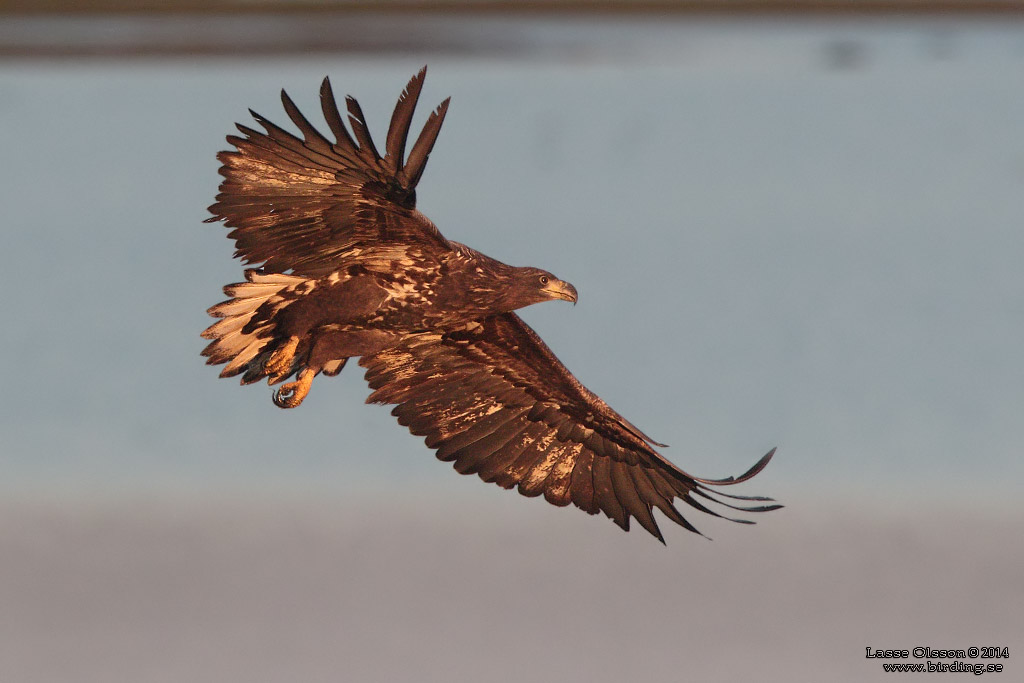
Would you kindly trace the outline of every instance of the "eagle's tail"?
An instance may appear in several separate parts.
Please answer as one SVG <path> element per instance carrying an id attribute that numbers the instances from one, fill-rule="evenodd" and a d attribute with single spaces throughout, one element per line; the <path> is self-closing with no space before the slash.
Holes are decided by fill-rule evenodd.
<path id="1" fill-rule="evenodd" d="M 227 285 L 223 291 L 232 298 L 207 309 L 210 316 L 221 319 L 202 332 L 201 337 L 212 340 L 201 353 L 208 358 L 207 363 L 212 365 L 228 363 L 219 376 L 228 377 L 243 374 L 241 382 L 248 385 L 270 375 L 275 382 L 282 381 L 301 369 L 303 353 L 288 354 L 290 366 L 283 370 L 277 367 L 273 373 L 267 370 L 267 362 L 287 340 L 276 333 L 277 313 L 314 286 L 315 282 L 303 277 L 278 273 L 265 273 L 256 269 L 245 270 L 246 282 Z M 324 371 L 329 373 L 334 367 L 325 367 Z"/>

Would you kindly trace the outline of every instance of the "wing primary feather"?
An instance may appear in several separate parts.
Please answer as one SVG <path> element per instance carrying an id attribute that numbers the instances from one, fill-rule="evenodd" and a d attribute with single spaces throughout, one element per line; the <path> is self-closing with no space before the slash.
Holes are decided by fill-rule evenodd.
<path id="1" fill-rule="evenodd" d="M 404 168 L 399 175 L 405 187 L 412 189 L 417 185 L 425 167 L 429 155 L 435 143 L 446 114 L 451 97 L 444 100 L 430 115 L 408 156 Z"/>
<path id="2" fill-rule="evenodd" d="M 349 114 L 349 121 L 359 145 L 361 154 L 366 161 L 371 164 L 381 160 L 374 143 L 365 122 L 365 117 L 361 108 L 357 100 L 350 96 L 346 96 L 346 104 Z"/>
<path id="3" fill-rule="evenodd" d="M 300 149 L 302 144 L 302 140 L 288 131 L 278 126 L 254 110 L 250 108 L 249 113 L 266 131 L 265 136 L 275 141 L 286 145 L 290 149 Z M 264 137 L 264 134 L 237 123 L 236 127 L 242 132 L 250 136 L 251 143 L 258 144 L 259 137 Z"/>
<path id="4" fill-rule="evenodd" d="M 723 479 L 705 479 L 692 477 L 693 480 L 700 483 L 710 485 L 730 485 L 744 482 L 757 475 L 768 463 L 776 452 L 776 448 L 772 448 L 747 471 L 738 477 L 730 477 Z"/>
<path id="5" fill-rule="evenodd" d="M 335 99 L 329 78 L 325 77 L 321 85 L 320 94 L 323 115 L 336 139 L 336 145 L 354 155 L 357 150 L 356 145 L 344 124 Z"/>
<path id="6" fill-rule="evenodd" d="M 738 506 L 718 499 L 700 488 L 695 488 L 692 492 L 705 499 L 735 510 L 745 512 L 765 512 L 783 508 L 784 506 L 780 504 L 756 506 Z"/>
<path id="7" fill-rule="evenodd" d="M 655 479 L 650 478 L 653 472 L 637 467 L 631 468 L 631 474 L 637 486 L 638 492 L 650 503 L 658 507 L 670 520 L 688 530 L 699 535 L 704 536 L 691 525 L 687 521 L 671 502 L 673 496 L 666 497 L 659 488 Z"/>
<path id="8" fill-rule="evenodd" d="M 330 154 L 332 151 L 332 145 L 305 117 L 298 108 L 284 89 L 281 92 L 282 103 L 288 116 L 304 135 L 305 143 L 316 151 L 322 154 Z"/>
<path id="9" fill-rule="evenodd" d="M 684 528 L 700 536 L 711 540 L 711 538 L 699 530 L 682 515 L 674 506 L 670 504 L 669 507 L 675 514 L 675 516 L 669 515 L 671 519 Z"/>
<path id="10" fill-rule="evenodd" d="M 743 524 L 756 524 L 752 521 L 743 519 L 727 517 L 712 510 L 703 505 L 688 494 L 685 494 L 680 498 L 689 505 L 700 511 L 715 517 Z"/>
<path id="11" fill-rule="evenodd" d="M 671 507 L 670 501 L 660 494 L 643 467 L 629 467 L 628 471 L 638 496 L 653 512 L 653 508 L 657 507 L 664 512 L 666 507 Z M 670 513 L 666 512 L 667 515 L 672 519 Z M 666 543 L 662 537 L 662 544 Z"/>
<path id="12" fill-rule="evenodd" d="M 412 77 L 400 96 L 393 113 L 389 127 L 385 145 L 388 170 L 392 173 L 398 173 L 404 166 L 405 147 L 413 115 L 422 89 L 427 67 L 425 65 L 417 74 Z"/>
<path id="13" fill-rule="evenodd" d="M 612 482 L 616 497 L 628 514 L 632 514 L 645 529 L 664 544 L 664 539 L 647 503 L 640 498 L 634 482 L 628 471 L 630 466 L 623 463 L 612 461 L 609 468 Z"/>
<path id="14" fill-rule="evenodd" d="M 732 494 L 717 490 L 714 491 L 716 496 L 720 496 L 736 500 L 751 501 L 774 502 L 775 499 L 765 496 L 749 496 Z M 701 488 L 705 488 L 703 484 L 697 484 Z"/>
<path id="15" fill-rule="evenodd" d="M 644 472 L 666 504 L 666 506 L 661 508 L 673 521 L 690 531 L 706 538 L 711 538 L 704 534 L 689 522 L 675 507 L 672 502 L 677 497 L 685 497 L 694 486 L 693 480 L 685 479 L 680 480 L 666 478 L 666 474 L 676 475 L 675 471 L 657 470 L 651 469 Z"/>
<path id="16" fill-rule="evenodd" d="M 592 466 L 594 497 L 597 504 L 603 512 L 625 531 L 629 531 L 629 517 L 616 497 L 611 477 L 610 467 L 613 461 L 608 458 L 595 458 Z"/>

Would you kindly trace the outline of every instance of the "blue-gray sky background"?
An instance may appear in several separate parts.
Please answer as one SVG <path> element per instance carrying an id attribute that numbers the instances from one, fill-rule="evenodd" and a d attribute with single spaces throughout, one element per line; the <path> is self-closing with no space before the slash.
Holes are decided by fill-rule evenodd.
<path id="1" fill-rule="evenodd" d="M 1024 231 L 1024 23 L 986 21 L 534 20 L 517 20 L 515 30 L 536 40 L 530 51 L 418 51 L 266 57 L 0 61 L 0 194 L 4 231 L 0 492 L 8 512 L 0 526 L 9 605 L 0 627 L 15 680 L 232 680 L 267 674 L 266 680 L 513 680 L 535 665 L 571 681 L 715 674 L 722 680 L 820 680 L 821 670 L 794 676 L 792 665 L 826 665 L 846 680 L 884 678 L 863 647 L 1024 645 L 1019 567 L 1024 440 Z M 748 528 L 693 517 L 714 543 L 670 529 L 667 547 L 574 510 L 558 510 L 454 473 L 380 407 L 362 405 L 368 392 L 355 365 L 335 379 L 319 378 L 300 410 L 275 409 L 268 388 L 221 380 L 199 358 L 207 309 L 242 272 L 222 227 L 202 223 L 219 181 L 215 154 L 250 107 L 282 124 L 281 87 L 317 122 L 320 78 L 359 99 L 379 140 L 401 87 L 423 63 L 430 63 L 419 118 L 448 94 L 453 104 L 419 190 L 419 207 L 450 237 L 510 263 L 548 268 L 580 289 L 580 305 L 545 304 L 523 314 L 579 379 L 649 434 L 671 444 L 665 455 L 699 477 L 738 474 L 774 445 L 779 455 L 742 493 L 772 494 L 788 506 Z"/>

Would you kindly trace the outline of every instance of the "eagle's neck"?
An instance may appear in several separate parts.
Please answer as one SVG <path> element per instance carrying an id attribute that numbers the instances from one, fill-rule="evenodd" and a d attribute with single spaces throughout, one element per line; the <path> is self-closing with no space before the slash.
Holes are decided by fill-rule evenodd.
<path id="1" fill-rule="evenodd" d="M 515 275 L 518 269 L 468 248 L 449 264 L 438 289 L 438 301 L 446 308 L 467 320 L 477 320 L 491 315 L 511 311 L 529 304 L 517 296 Z"/>

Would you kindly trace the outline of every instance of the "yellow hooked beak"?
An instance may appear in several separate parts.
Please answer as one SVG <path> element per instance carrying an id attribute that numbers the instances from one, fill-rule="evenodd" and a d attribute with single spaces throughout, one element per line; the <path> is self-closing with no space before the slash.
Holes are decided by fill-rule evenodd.
<path id="1" fill-rule="evenodd" d="M 578 300 L 578 295 L 577 291 L 573 285 L 567 282 L 555 279 L 551 279 L 543 289 L 544 292 L 548 293 L 551 297 L 572 302 L 574 305 Z"/>

